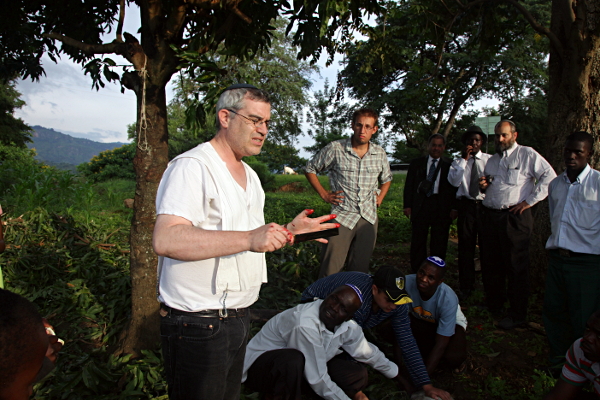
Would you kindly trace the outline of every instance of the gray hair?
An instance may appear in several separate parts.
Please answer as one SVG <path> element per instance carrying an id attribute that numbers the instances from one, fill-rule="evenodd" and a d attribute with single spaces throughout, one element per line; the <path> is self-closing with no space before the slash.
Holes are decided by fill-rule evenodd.
<path id="1" fill-rule="evenodd" d="M 240 88 L 238 89 L 232 89 L 224 91 L 219 98 L 216 107 L 216 126 L 218 131 L 221 127 L 218 115 L 219 111 L 223 109 L 230 109 L 237 111 L 243 108 L 245 99 L 262 102 L 270 104 L 270 98 L 267 92 L 260 89 L 248 88 Z"/>
<path id="2" fill-rule="evenodd" d="M 516 126 L 514 122 L 510 120 L 506 119 L 504 120 L 502 120 L 497 123 L 494 128 L 494 132 L 495 134 L 496 130 L 502 126 L 502 124 L 506 123 L 510 125 L 511 134 L 514 134 L 517 130 L 516 131 Z"/>

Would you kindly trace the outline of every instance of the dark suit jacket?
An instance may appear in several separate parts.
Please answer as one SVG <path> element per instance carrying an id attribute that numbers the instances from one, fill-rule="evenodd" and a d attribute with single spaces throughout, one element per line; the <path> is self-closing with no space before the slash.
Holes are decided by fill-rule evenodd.
<path id="1" fill-rule="evenodd" d="M 428 156 L 424 156 L 413 160 L 410 164 L 407 175 L 404 191 L 404 208 L 412 208 L 411 215 L 413 216 L 418 214 L 425 198 L 425 194 L 418 193 L 417 189 L 420 182 L 427 178 L 427 164 Z M 441 167 L 438 174 L 440 175 L 439 190 L 440 199 L 443 206 L 441 211 L 441 215 L 449 215 L 454 206 L 457 188 L 451 185 L 448 180 L 448 175 L 452 161 L 442 158 L 440 162 Z"/>

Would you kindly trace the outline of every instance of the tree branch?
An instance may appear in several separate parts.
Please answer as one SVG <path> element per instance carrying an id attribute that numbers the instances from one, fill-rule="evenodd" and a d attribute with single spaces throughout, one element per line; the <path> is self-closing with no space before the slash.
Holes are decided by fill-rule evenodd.
<path id="1" fill-rule="evenodd" d="M 551 31 L 547 28 L 538 23 L 537 21 L 525 7 L 520 3 L 515 0 L 500 0 L 508 3 L 512 5 L 522 14 L 532 27 L 537 32 L 548 37 L 551 43 L 557 52 L 560 58 L 563 58 L 563 48 L 562 44 L 556 35 Z"/>
<path id="2" fill-rule="evenodd" d="M 119 19 L 116 32 L 116 41 L 120 43 L 123 43 L 122 32 L 124 22 L 125 12 L 125 0 L 121 0 L 120 3 L 119 15 Z"/>
<path id="3" fill-rule="evenodd" d="M 89 55 L 96 54 L 123 54 L 126 48 L 125 45 L 126 44 L 114 42 L 106 44 L 98 44 L 94 45 L 85 43 L 60 34 L 51 32 L 43 34 L 44 37 L 57 40 L 65 44 L 76 48 L 80 50 Z"/>

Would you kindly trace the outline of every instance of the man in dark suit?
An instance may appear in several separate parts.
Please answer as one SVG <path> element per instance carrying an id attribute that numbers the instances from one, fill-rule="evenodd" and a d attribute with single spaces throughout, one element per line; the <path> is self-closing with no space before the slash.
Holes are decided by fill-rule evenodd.
<path id="1" fill-rule="evenodd" d="M 404 189 L 404 214 L 410 218 L 412 226 L 412 234 L 410 256 L 412 271 L 416 272 L 427 256 L 427 237 L 431 228 L 430 249 L 429 255 L 445 259 L 448 242 L 449 228 L 452 220 L 451 215 L 457 188 L 451 185 L 448 180 L 448 175 L 452 161 L 441 158 L 445 148 L 445 137 L 439 134 L 433 134 L 428 141 L 428 156 L 415 159 L 410 164 Z"/>

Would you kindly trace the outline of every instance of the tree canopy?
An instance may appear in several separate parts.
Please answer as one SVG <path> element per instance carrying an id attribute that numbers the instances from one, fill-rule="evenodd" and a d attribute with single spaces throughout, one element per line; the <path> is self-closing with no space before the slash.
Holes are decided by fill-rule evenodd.
<path id="1" fill-rule="evenodd" d="M 20 94 L 15 88 L 14 82 L 6 80 L 0 79 L 0 143 L 7 145 L 14 145 L 20 147 L 26 147 L 26 143 L 31 141 L 31 128 L 20 118 L 14 118 L 14 111 L 24 106 L 25 102 L 20 99 Z"/>
<path id="2" fill-rule="evenodd" d="M 486 1 L 440 3 L 434 0 L 414 0 L 406 2 L 391 2 L 386 4 L 385 11 L 378 17 L 376 25 L 362 30 L 368 39 L 347 46 L 348 56 L 342 75 L 344 85 L 349 88 L 352 95 L 383 110 L 386 123 L 395 131 L 405 136 L 409 148 L 425 149 L 425 139 L 431 134 L 438 133 L 448 136 L 461 110 L 474 101 L 486 97 L 495 97 L 502 100 L 523 98 L 531 85 L 536 86 L 547 76 L 546 65 L 548 42 L 533 30 L 518 10 L 510 4 L 494 3 L 493 7 Z M 550 8 L 546 1 L 528 0 L 529 12 L 543 22 L 549 22 Z"/>

